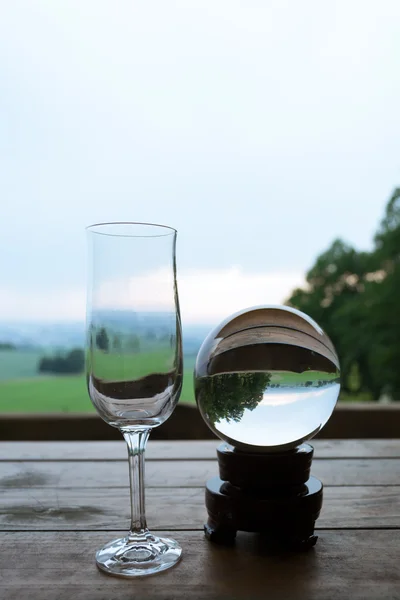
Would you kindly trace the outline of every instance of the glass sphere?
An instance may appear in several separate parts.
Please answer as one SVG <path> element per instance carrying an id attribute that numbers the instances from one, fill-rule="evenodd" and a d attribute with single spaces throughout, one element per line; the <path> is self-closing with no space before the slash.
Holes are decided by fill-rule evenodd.
<path id="1" fill-rule="evenodd" d="M 244 310 L 226 319 L 207 336 L 198 353 L 194 375 L 196 401 L 204 420 L 217 436 L 239 449 L 270 452 L 291 449 L 318 433 L 328 420 L 336 404 L 340 389 L 340 366 L 334 346 L 322 329 L 307 315 L 297 310 L 282 306 L 262 306 Z"/>

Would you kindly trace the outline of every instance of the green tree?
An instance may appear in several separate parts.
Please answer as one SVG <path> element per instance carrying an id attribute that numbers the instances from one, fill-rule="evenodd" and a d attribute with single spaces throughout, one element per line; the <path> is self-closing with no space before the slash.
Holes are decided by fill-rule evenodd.
<path id="1" fill-rule="evenodd" d="M 40 373 L 63 374 L 79 374 L 83 372 L 85 360 L 84 359 L 84 353 L 83 349 L 75 348 L 65 355 L 58 353 L 52 357 L 45 356 L 40 359 L 38 366 L 38 370 Z"/>
<path id="2" fill-rule="evenodd" d="M 270 373 L 262 372 L 247 373 L 242 372 L 238 373 L 225 373 L 199 378 L 196 383 L 196 395 L 197 399 L 211 423 L 216 423 L 224 419 L 228 421 L 240 422 L 245 410 L 254 410 L 262 399 L 265 391 L 270 381 L 271 377 Z"/>
<path id="3" fill-rule="evenodd" d="M 15 344 L 8 342 L 0 342 L 0 350 L 15 350 L 17 349 Z"/>
<path id="4" fill-rule="evenodd" d="M 109 337 L 105 328 L 103 326 L 98 332 L 96 335 L 96 345 L 98 349 L 103 351 L 104 352 L 108 352 L 110 343 L 109 341 Z"/>
<path id="5" fill-rule="evenodd" d="M 400 188 L 396 188 L 388 203 L 385 214 L 375 237 L 375 249 L 373 254 L 374 264 L 374 275 L 368 283 L 368 310 L 370 333 L 374 351 L 371 355 L 370 363 L 372 370 L 378 372 L 382 387 L 389 391 L 393 398 L 400 401 L 400 313 L 399 309 L 400 293 Z"/>
<path id="6" fill-rule="evenodd" d="M 356 368 L 361 389 L 369 391 L 376 400 L 384 389 L 390 389 L 394 399 L 400 399 L 400 344 L 400 312 L 397 308 L 400 296 L 400 189 L 396 189 L 388 203 L 385 214 L 375 237 L 375 246 L 372 252 L 359 252 L 340 240 L 336 240 L 327 251 L 320 255 L 306 277 L 308 287 L 293 291 L 288 303 L 313 317 L 326 331 L 335 345 L 341 362 L 343 388 L 349 392 L 353 392 L 350 375 Z"/>
<path id="7" fill-rule="evenodd" d="M 78 374 L 83 372 L 85 364 L 85 357 L 83 349 L 79 348 L 75 348 L 68 353 L 65 358 L 66 372 L 70 373 L 74 373 Z"/>

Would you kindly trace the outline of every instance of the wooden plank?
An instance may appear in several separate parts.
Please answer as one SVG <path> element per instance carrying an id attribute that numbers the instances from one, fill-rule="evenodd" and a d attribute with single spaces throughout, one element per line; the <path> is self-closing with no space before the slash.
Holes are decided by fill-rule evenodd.
<path id="1" fill-rule="evenodd" d="M 356 440 L 352 439 L 340 440 L 323 440 L 317 439 L 309 441 L 315 450 L 314 457 L 320 459 L 329 458 L 327 459 L 340 458 L 362 458 L 360 459 L 370 458 L 374 459 L 379 458 L 400 458 L 400 439 L 382 440 L 375 439 L 367 440 Z"/>
<path id="2" fill-rule="evenodd" d="M 86 442 L 0 442 L 0 461 L 10 461 L 22 460 L 26 461 L 87 460 L 95 461 L 120 460 L 126 460 L 127 455 L 125 442 L 121 439 L 121 441 L 97 442 L 90 441 Z M 352 440 L 312 440 L 311 444 L 315 447 L 315 458 L 400 458 L 400 440 Z M 146 460 L 215 460 L 218 441 L 210 440 L 180 441 L 154 441 L 150 439 L 146 452 Z"/>
<path id="3" fill-rule="evenodd" d="M 14 487 L 24 488 L 41 487 L 56 487 L 60 489 L 67 487 L 126 487 L 128 483 L 128 470 L 127 461 L 110 462 L 2 462 L 0 473 L 0 489 Z M 312 473 L 323 481 L 325 485 L 394 485 L 400 483 L 400 459 L 377 459 L 373 460 L 351 459 L 317 459 L 313 461 Z M 207 479 L 219 473 L 216 461 L 197 461 L 148 461 L 146 468 L 146 485 L 152 487 L 203 487 Z"/>
<path id="4" fill-rule="evenodd" d="M 25 440 L 59 440 L 120 440 L 120 434 L 117 429 L 108 425 L 95 413 L 3 414 L 0 423 L 0 440 L 6 441 Z M 380 438 L 391 439 L 400 437 L 400 402 L 394 402 L 386 405 L 374 402 L 339 402 L 328 422 L 318 435 L 318 439 L 347 439 L 356 438 L 371 439 Z M 159 427 L 155 428 L 152 434 L 153 440 L 196 440 L 215 439 L 214 435 L 205 423 L 195 405 L 180 403 L 179 402 L 171 417 Z"/>
<path id="5" fill-rule="evenodd" d="M 0 442 L 0 461 L 19 460 L 47 461 L 80 460 L 104 461 L 127 460 L 127 453 L 126 444 L 121 437 L 121 441 L 90 442 Z M 216 449 L 219 442 L 210 440 L 184 441 L 155 441 L 149 440 L 146 451 L 146 460 L 194 460 L 198 459 L 207 460 L 216 458 Z M 400 443 L 398 453 L 400 457 Z"/>
<path id="6" fill-rule="evenodd" d="M 354 600 L 382 600 L 400 598 L 400 572 L 398 565 L 399 531 L 323 531 L 314 550 L 298 554 L 268 556 L 261 548 L 256 536 L 244 535 L 239 537 L 234 548 L 224 548 L 206 542 L 201 532 L 176 532 L 175 536 L 183 548 L 183 559 L 175 568 L 153 577 L 128 580 L 109 577 L 97 570 L 94 563 L 94 552 L 105 543 L 119 536 L 118 532 L 98 532 L 0 533 L 0 545 L 8 551 L 0 553 L 0 597 L 9 600 L 81 600 L 126 600 L 130 598 L 212 600 L 265 600 L 266 596 L 278 600 L 336 600 L 350 597 Z"/>
<path id="7" fill-rule="evenodd" d="M 34 488 L 29 490 L 23 489 L 12 489 L 2 492 L 2 500 L 0 508 L 0 530 L 9 529 L 67 530 L 71 529 L 106 530 L 125 530 L 129 528 L 130 509 L 129 490 L 108 488 L 102 489 L 85 488 L 71 489 Z M 153 529 L 201 529 L 205 514 L 203 489 L 195 488 L 148 488 L 146 495 L 146 511 L 149 524 Z"/>
<path id="8" fill-rule="evenodd" d="M 0 530 L 67 530 L 72 528 L 78 530 L 127 530 L 129 522 L 129 489 L 97 488 L 86 488 L 60 489 L 48 488 L 14 489 L 3 490 L 0 511 Z M 317 524 L 318 528 L 376 527 L 400 527 L 400 486 L 370 487 L 359 487 L 326 487 L 324 491 L 324 500 L 323 509 Z M 148 522 L 152 529 L 169 529 L 174 530 L 201 529 L 206 518 L 203 488 L 148 488 L 146 495 L 146 502 Z"/>

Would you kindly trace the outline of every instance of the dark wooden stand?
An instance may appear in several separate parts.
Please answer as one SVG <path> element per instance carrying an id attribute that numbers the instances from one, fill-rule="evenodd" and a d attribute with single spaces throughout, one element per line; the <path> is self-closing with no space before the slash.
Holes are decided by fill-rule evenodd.
<path id="1" fill-rule="evenodd" d="M 268 454 L 243 452 L 224 442 L 217 448 L 220 476 L 209 479 L 206 485 L 206 506 L 208 513 L 208 522 L 204 527 L 206 537 L 211 541 L 225 544 L 234 543 L 237 531 L 258 532 L 272 549 L 306 550 L 316 544 L 317 537 L 314 533 L 314 527 L 322 506 L 322 483 L 314 477 L 310 476 L 313 448 L 308 444 L 303 444 L 294 450 L 285 452 Z"/>

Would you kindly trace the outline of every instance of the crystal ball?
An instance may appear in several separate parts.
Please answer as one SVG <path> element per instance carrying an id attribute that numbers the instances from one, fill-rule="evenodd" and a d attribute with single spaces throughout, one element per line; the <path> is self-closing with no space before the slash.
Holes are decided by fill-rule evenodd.
<path id="1" fill-rule="evenodd" d="M 195 396 L 202 417 L 214 433 L 240 450 L 259 452 L 269 452 L 292 449 L 317 434 L 329 419 L 336 404 L 340 389 L 340 367 L 336 351 L 330 339 L 313 319 L 300 311 L 284 306 L 262 306 L 247 309 L 232 315 L 211 331 L 204 341 L 198 353 L 194 373 Z"/>

